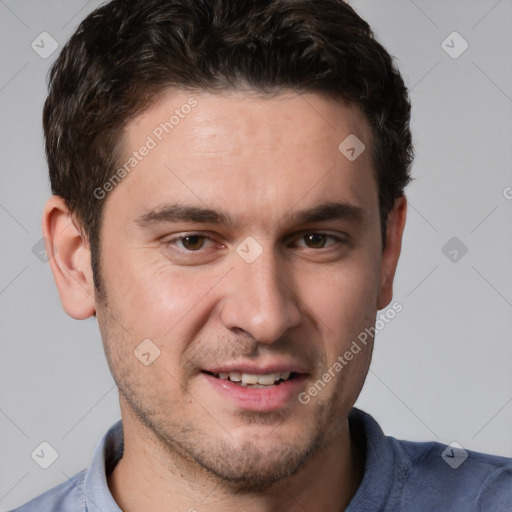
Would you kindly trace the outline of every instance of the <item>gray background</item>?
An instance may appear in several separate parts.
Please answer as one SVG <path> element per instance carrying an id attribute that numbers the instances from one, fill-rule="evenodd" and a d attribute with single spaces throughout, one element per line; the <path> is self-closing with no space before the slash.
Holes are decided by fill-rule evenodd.
<path id="1" fill-rule="evenodd" d="M 413 171 L 415 181 L 408 190 L 410 206 L 403 251 L 396 282 L 395 299 L 403 305 L 403 311 L 379 333 L 371 370 L 357 405 L 375 416 L 387 434 L 414 440 L 458 441 L 464 448 L 512 456 L 512 270 L 512 124 L 512 0 L 433 1 L 421 0 L 352 0 L 352 5 L 372 26 L 378 38 L 395 58 L 412 93 L 413 127 L 417 155 Z M 9 510 L 88 466 L 95 444 L 107 428 L 119 418 L 117 393 L 105 362 L 95 319 L 78 322 L 68 317 L 62 309 L 49 266 L 36 257 L 31 249 L 41 239 L 40 214 L 50 192 L 42 142 L 41 111 L 46 92 L 45 75 L 58 52 L 43 60 L 30 45 L 45 30 L 62 46 L 83 18 L 100 3 L 95 0 L 0 0 L 0 67 L 1 155 L 0 220 L 2 239 L 0 274 L 0 329 L 2 353 L 0 359 L 0 510 Z M 45 471 L 29 455 L 44 440 L 57 450 L 59 458 Z M 441 43 L 455 30 L 470 44 L 456 60 L 447 54 Z M 446 40 L 453 53 L 461 50 L 461 39 Z M 441 250 L 453 236 L 459 245 Z M 469 250 L 462 257 L 461 243 Z"/>

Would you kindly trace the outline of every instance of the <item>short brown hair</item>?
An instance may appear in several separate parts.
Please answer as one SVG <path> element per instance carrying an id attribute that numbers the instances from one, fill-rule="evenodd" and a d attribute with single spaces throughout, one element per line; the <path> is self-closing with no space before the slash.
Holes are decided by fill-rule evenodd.
<path id="1" fill-rule="evenodd" d="M 113 0 L 94 11 L 84 20 L 64 47 L 49 73 L 49 93 L 44 106 L 43 121 L 52 192 L 62 197 L 71 211 L 75 214 L 90 244 L 95 287 L 101 293 L 99 270 L 99 240 L 104 202 L 93 193 L 117 171 L 122 133 L 127 122 L 148 107 L 163 90 L 168 88 L 216 91 L 237 89 L 243 86 L 264 94 L 290 90 L 319 93 L 356 104 L 369 120 L 373 135 L 372 155 L 379 191 L 379 204 L 383 245 L 388 214 L 396 198 L 401 196 L 407 183 L 414 154 L 410 129 L 410 104 L 406 87 L 388 52 L 376 40 L 368 24 L 343 0 L 120 0 Z"/>

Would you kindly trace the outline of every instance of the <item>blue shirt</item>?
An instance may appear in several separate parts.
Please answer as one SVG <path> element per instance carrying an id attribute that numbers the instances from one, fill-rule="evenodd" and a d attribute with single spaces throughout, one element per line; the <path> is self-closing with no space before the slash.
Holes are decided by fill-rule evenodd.
<path id="1" fill-rule="evenodd" d="M 385 435 L 375 420 L 369 415 L 354 407 L 349 416 L 351 434 L 365 454 L 365 466 L 363 480 L 345 512 L 512 512 L 512 459 L 469 451 L 465 451 L 435 442 L 412 442 L 399 440 Z M 111 472 L 122 456 L 123 450 L 123 425 L 120 420 L 110 428 L 97 445 L 89 468 L 79 473 L 69 480 L 35 498 L 12 512 L 121 512 L 109 491 L 105 474 Z"/>

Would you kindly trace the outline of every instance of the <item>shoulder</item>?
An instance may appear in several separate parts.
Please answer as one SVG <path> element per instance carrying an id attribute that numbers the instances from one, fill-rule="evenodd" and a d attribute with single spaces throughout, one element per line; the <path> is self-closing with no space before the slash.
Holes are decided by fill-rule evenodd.
<path id="1" fill-rule="evenodd" d="M 78 473 L 61 484 L 43 493 L 22 506 L 11 511 L 12 512 L 85 512 L 92 509 L 115 511 L 121 512 L 109 491 L 106 475 L 111 471 L 123 454 L 124 438 L 122 421 L 120 420 L 109 428 L 97 444 L 89 467 Z"/>
<path id="2" fill-rule="evenodd" d="M 417 503 L 423 499 L 445 510 L 455 510 L 504 512 L 512 510 L 512 459 L 473 451 L 454 445 L 446 445 L 435 442 L 422 442 L 400 441 L 393 438 L 388 438 L 397 452 L 401 453 L 407 462 L 404 466 L 404 483 L 402 497 L 403 505 Z"/>
<path id="3" fill-rule="evenodd" d="M 9 512 L 40 512 L 44 511 L 61 512 L 85 512 L 85 500 L 83 490 L 84 481 L 87 470 L 86 469 L 59 485 L 34 498 L 25 504 Z"/>
<path id="4" fill-rule="evenodd" d="M 365 469 L 362 482 L 354 498 L 354 508 L 349 510 L 367 510 L 370 505 L 375 509 L 395 512 L 417 510 L 424 512 L 489 512 L 512 512 L 512 459 L 468 450 L 455 443 L 447 445 L 436 442 L 413 442 L 386 436 L 375 419 L 367 413 L 354 408 L 349 417 L 351 432 L 357 444 L 363 447 L 365 455 Z"/>

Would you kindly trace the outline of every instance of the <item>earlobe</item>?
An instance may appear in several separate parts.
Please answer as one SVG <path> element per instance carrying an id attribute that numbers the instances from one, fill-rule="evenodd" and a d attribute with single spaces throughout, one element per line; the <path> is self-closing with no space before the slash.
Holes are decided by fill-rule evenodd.
<path id="1" fill-rule="evenodd" d="M 377 309 L 382 309 L 389 305 L 393 296 L 393 285 L 395 273 L 401 250 L 402 238 L 406 219 L 407 203 L 406 198 L 403 196 L 396 199 L 388 217 L 386 233 L 386 244 L 382 256 L 380 274 L 380 286 L 377 301 Z"/>
<path id="2" fill-rule="evenodd" d="M 94 315 L 95 311 L 94 285 L 92 275 L 91 261 L 88 241 L 82 233 L 62 198 L 58 196 L 52 196 L 45 205 L 42 218 L 42 228 L 48 259 L 59 293 L 64 310 L 74 319 L 85 319 Z"/>

